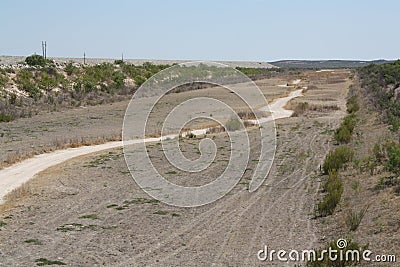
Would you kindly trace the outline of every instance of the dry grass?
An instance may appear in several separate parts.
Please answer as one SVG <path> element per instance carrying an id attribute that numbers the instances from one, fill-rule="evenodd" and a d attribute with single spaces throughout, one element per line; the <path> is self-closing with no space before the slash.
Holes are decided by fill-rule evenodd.
<path id="1" fill-rule="evenodd" d="M 219 133 L 226 132 L 226 128 L 224 126 L 220 125 L 218 126 L 211 127 L 207 130 L 206 134 L 215 134 Z M 255 126 L 255 124 L 245 120 L 244 119 L 243 124 L 245 128 L 249 128 Z M 229 129 L 232 130 L 239 130 L 237 129 Z"/>
<path id="2" fill-rule="evenodd" d="M 9 193 L 7 194 L 5 198 L 6 202 L 13 202 L 15 201 L 31 194 L 31 189 L 29 185 L 29 183 L 24 183 L 19 187 L 14 189 Z"/>
<path id="3" fill-rule="evenodd" d="M 256 118 L 255 114 L 251 111 L 240 111 L 237 113 L 239 117 L 243 120 L 255 120 Z"/>
<path id="4" fill-rule="evenodd" d="M 289 110 L 290 109 L 294 110 L 293 117 L 298 117 L 304 114 L 308 111 L 319 112 L 329 112 L 333 111 L 340 110 L 339 106 L 335 104 L 310 104 L 307 102 L 301 102 L 294 104 L 290 104 Z"/>

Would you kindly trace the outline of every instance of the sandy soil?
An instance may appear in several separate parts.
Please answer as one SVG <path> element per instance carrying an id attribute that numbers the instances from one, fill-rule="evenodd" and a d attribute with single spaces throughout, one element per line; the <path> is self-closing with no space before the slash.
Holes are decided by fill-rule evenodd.
<path id="1" fill-rule="evenodd" d="M 319 191 L 319 166 L 331 144 L 331 136 L 326 133 L 337 127 L 345 109 L 322 111 L 309 111 L 299 116 L 278 121 L 278 144 L 276 158 L 271 172 L 264 185 L 254 193 L 249 193 L 247 189 L 257 157 L 257 153 L 252 153 L 250 163 L 243 179 L 227 196 L 212 204 L 196 208 L 176 208 L 159 203 L 149 198 L 133 181 L 127 169 L 120 148 L 79 157 L 47 169 L 9 196 L 9 200 L 1 208 L 1 215 L 5 224 L 1 227 L 0 244 L 0 262 L 5 265 L 18 266 L 34 265 L 36 259 L 43 258 L 62 261 L 71 266 L 252 266 L 265 265 L 257 261 L 257 252 L 265 245 L 278 249 L 309 249 L 320 245 L 323 240 L 312 214 L 316 196 Z M 182 184 L 205 184 L 221 172 L 226 164 L 229 150 L 224 134 L 217 134 L 213 138 L 219 148 L 215 162 L 206 171 L 189 175 L 181 173 L 167 164 L 159 144 L 153 144 L 147 147 L 159 171 L 171 176 L 171 181 Z M 310 73 L 301 78 L 304 85 L 315 84 L 319 87 L 306 91 L 303 97 L 292 101 L 293 106 L 300 101 L 319 104 L 327 102 L 343 107 L 348 85 L 348 73 L 341 70 L 339 74 L 323 73 L 323 77 Z M 189 159 L 198 157 L 198 139 L 183 139 L 182 148 Z M 250 131 L 251 138 L 255 138 L 256 131 Z M 337 75 L 341 79 L 333 79 L 331 75 Z M 275 266 L 283 266 L 276 261 Z M 257 148 L 256 142 L 251 146 Z"/>

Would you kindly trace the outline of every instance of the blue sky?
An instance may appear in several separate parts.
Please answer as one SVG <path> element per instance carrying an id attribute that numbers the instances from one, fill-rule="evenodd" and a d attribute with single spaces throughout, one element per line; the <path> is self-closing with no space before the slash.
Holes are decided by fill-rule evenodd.
<path id="1" fill-rule="evenodd" d="M 400 57 L 400 41 L 398 13 L 400 9 L 400 1 L 392 0 L 371 1 L 367 0 L 304 1 L 291 0 L 270 1 L 252 0 L 248 1 L 218 0 L 187 1 L 182 0 L 116 1 L 89 0 L 85 1 L 4 0 L 0 2 L 0 55 L 28 55 L 34 53 L 41 53 L 41 41 L 46 39 L 48 46 L 48 56 L 82 57 L 84 51 L 88 57 L 98 57 L 119 58 L 123 52 L 125 58 L 168 59 L 233 60 L 268 61 L 282 59 L 396 59 Z"/>

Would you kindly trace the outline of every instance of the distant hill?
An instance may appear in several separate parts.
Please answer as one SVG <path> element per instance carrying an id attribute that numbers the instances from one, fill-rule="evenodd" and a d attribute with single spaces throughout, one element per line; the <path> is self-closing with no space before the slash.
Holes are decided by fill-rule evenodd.
<path id="1" fill-rule="evenodd" d="M 378 64 L 378 65 L 386 63 L 391 61 L 381 60 L 368 61 L 346 60 L 279 60 L 281 61 L 269 62 L 269 63 L 275 66 L 282 68 L 301 68 L 306 69 L 310 68 L 325 69 L 350 68 L 354 68 L 366 66 L 372 64 Z"/>

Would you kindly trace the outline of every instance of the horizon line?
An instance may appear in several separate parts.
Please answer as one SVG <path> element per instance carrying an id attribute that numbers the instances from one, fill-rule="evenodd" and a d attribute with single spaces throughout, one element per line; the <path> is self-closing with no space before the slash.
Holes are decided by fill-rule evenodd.
<path id="1" fill-rule="evenodd" d="M 337 58 L 327 58 L 323 59 L 319 58 L 307 59 L 309 58 L 286 58 L 282 59 L 262 60 L 246 60 L 240 59 L 236 60 L 234 59 L 212 59 L 214 60 L 207 59 L 176 59 L 154 58 L 140 58 L 124 57 L 123 60 L 134 60 L 165 61 L 198 61 L 231 62 L 262 62 L 267 63 L 283 61 L 358 61 L 362 62 L 381 61 L 397 61 L 400 57 L 395 59 L 379 58 L 371 59 Z M 86 59 L 102 59 L 117 60 L 123 57 L 100 57 L 96 56 L 92 57 L 88 56 L 85 56 Z M 69 59 L 67 58 L 76 59 L 83 59 L 83 56 L 47 56 L 47 58 L 62 58 Z M 34 53 L 27 55 L 6 55 L 2 54 L 0 57 L 27 57 L 35 54 L 40 55 L 40 53 Z"/>

